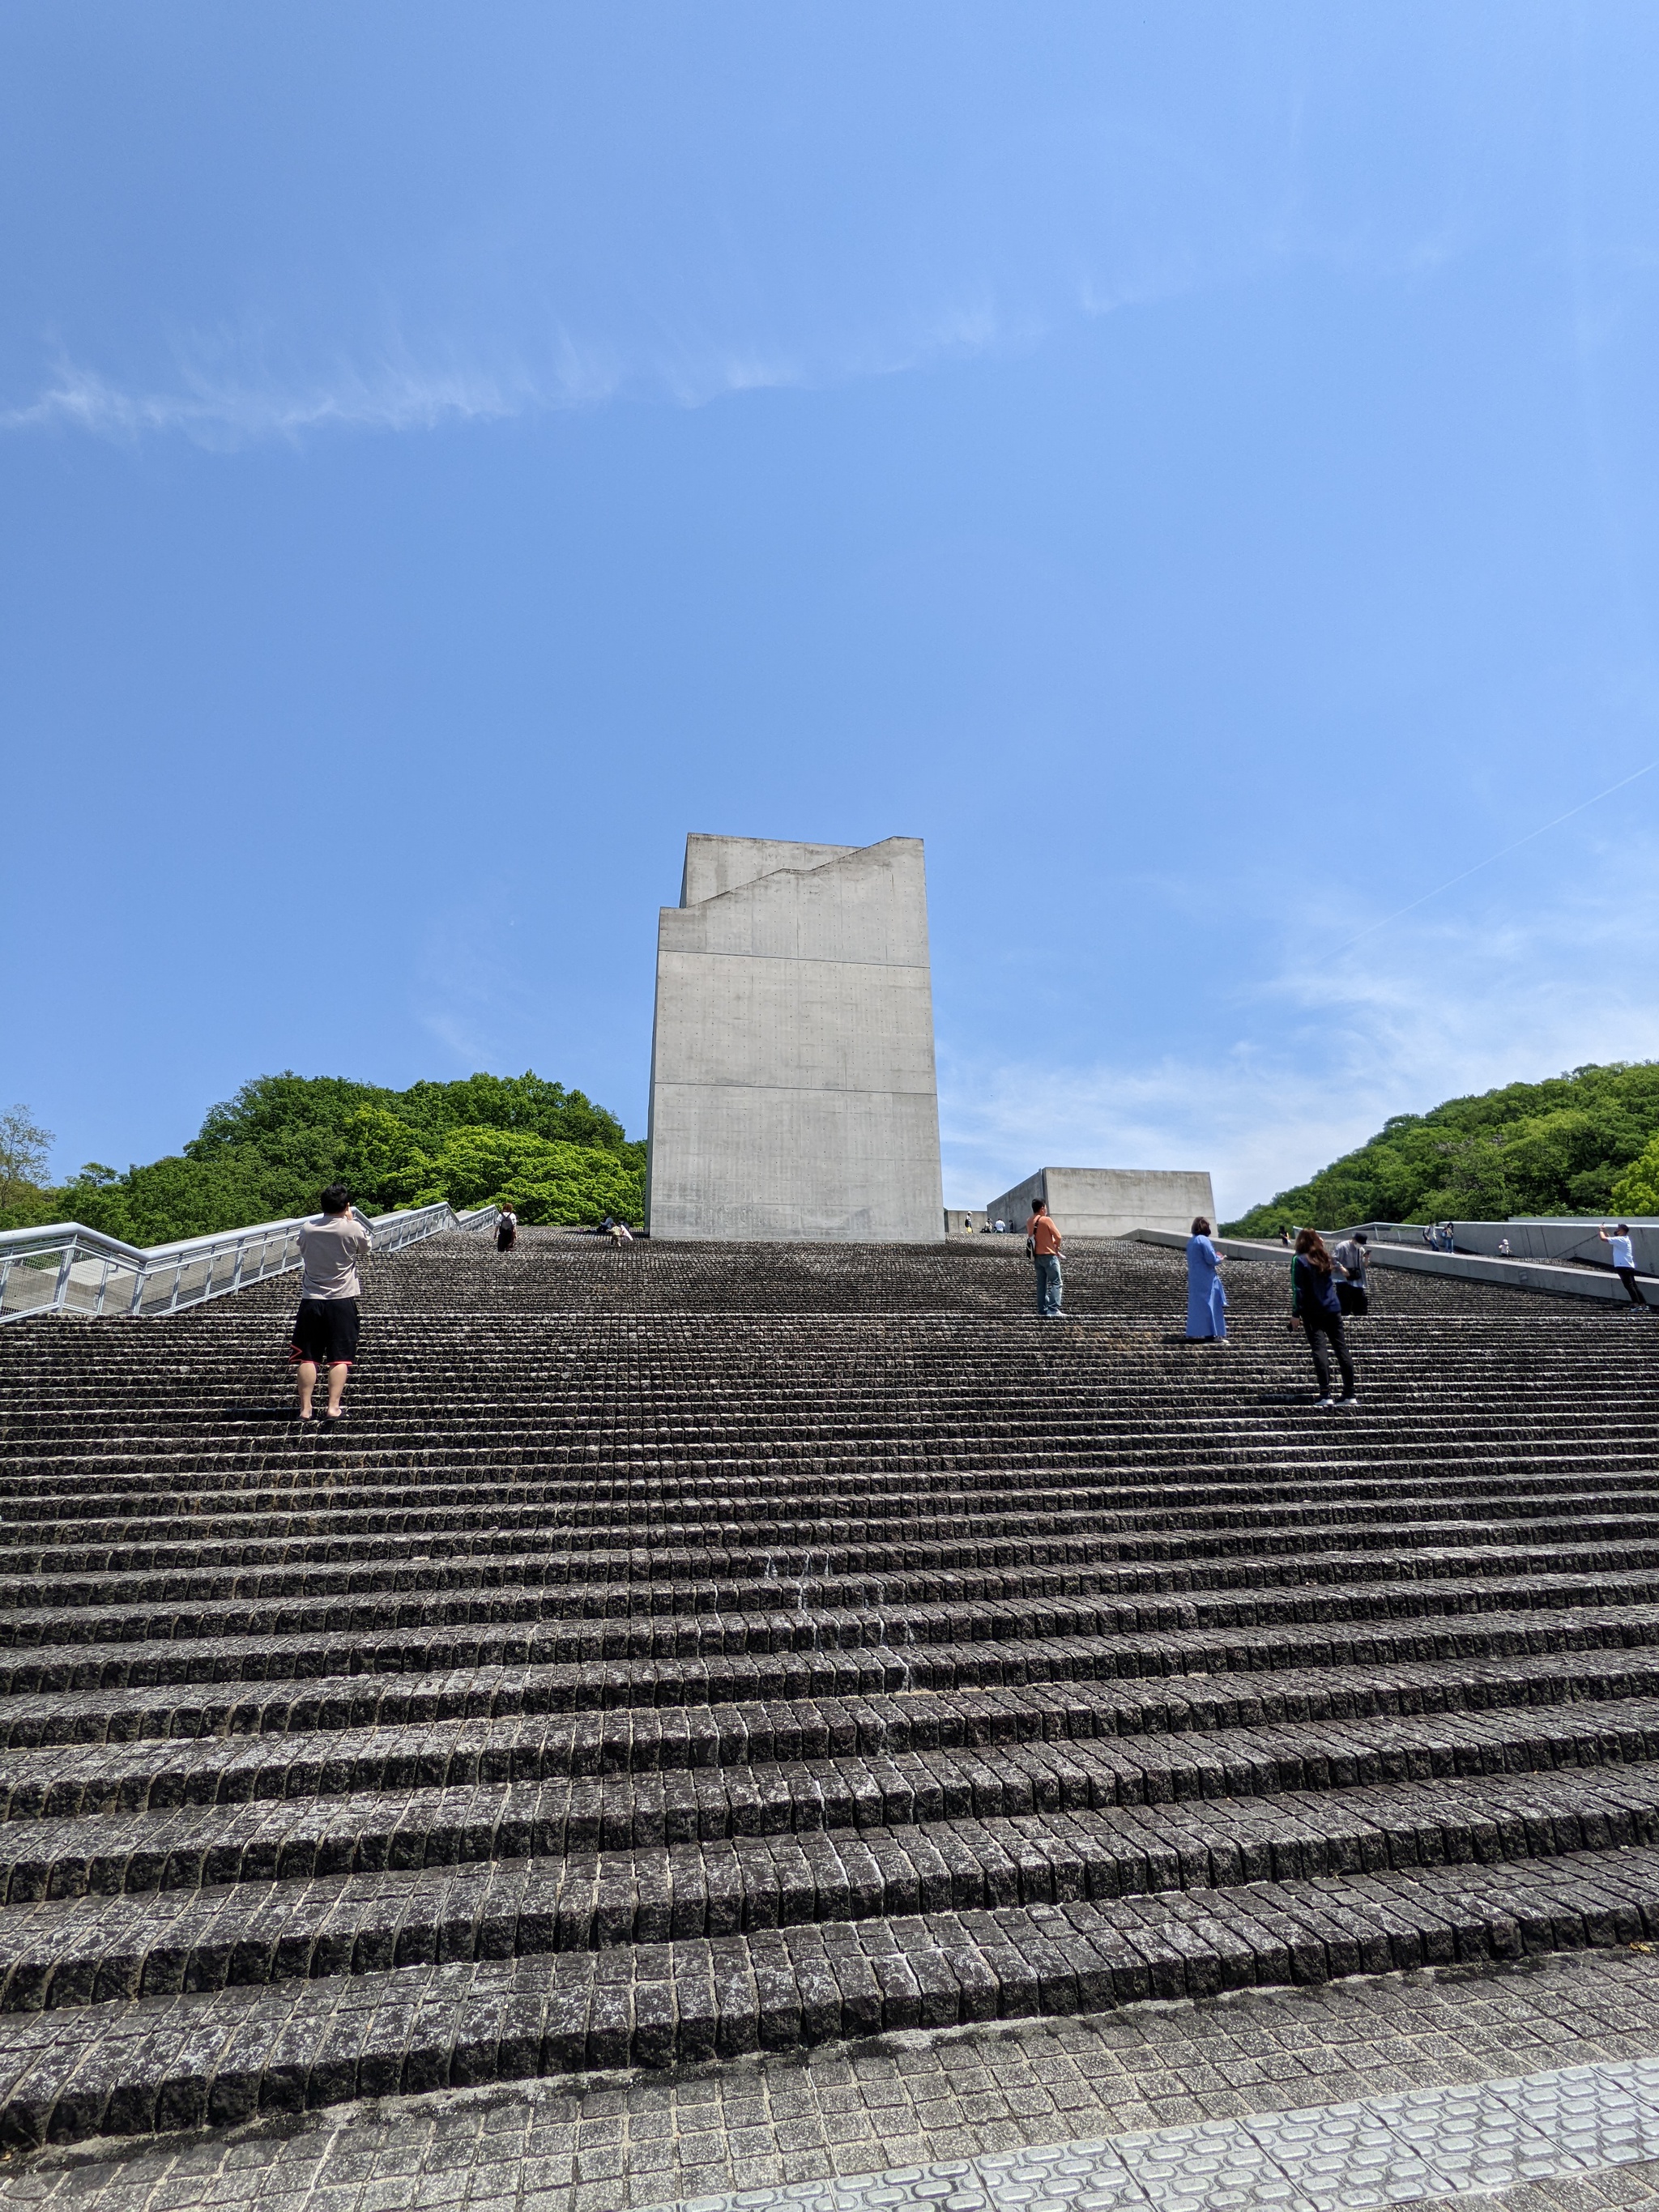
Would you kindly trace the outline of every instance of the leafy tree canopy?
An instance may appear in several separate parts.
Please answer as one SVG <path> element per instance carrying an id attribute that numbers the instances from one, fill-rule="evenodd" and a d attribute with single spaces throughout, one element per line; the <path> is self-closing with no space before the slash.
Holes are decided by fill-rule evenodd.
<path id="1" fill-rule="evenodd" d="M 53 1134 L 34 1122 L 27 1108 L 21 1104 L 0 1110 L 0 1227 L 27 1227 L 50 1221 L 54 1218 L 42 1187 Z"/>
<path id="2" fill-rule="evenodd" d="M 258 1078 L 209 1112 L 198 1135 L 177 1155 L 117 1173 L 94 1162 L 56 1190 L 42 1184 L 49 1133 L 35 1129 L 21 1107 L 0 1118 L 0 1227 L 73 1218 L 139 1246 L 314 1212 L 320 1188 L 337 1178 L 367 1212 L 445 1199 L 463 1207 L 510 1195 L 526 1220 L 580 1224 L 613 1213 L 636 1224 L 641 1219 L 645 1145 L 629 1141 L 620 1121 L 581 1093 L 530 1073 L 508 1079 L 482 1073 L 450 1083 L 419 1082 L 404 1091 L 336 1078 L 306 1079 L 289 1073 Z"/>
<path id="3" fill-rule="evenodd" d="M 1659 1216 L 1659 1136 L 1653 1139 L 1613 1186 L 1612 1199 L 1613 1208 L 1624 1214 Z"/>
<path id="4" fill-rule="evenodd" d="M 1635 1163 L 1652 1154 L 1654 1186 L 1659 1188 L 1659 1063 L 1589 1065 L 1540 1083 L 1510 1085 L 1479 1096 L 1449 1100 L 1424 1114 L 1395 1116 L 1364 1146 L 1224 1227 L 1236 1235 L 1270 1235 L 1291 1223 L 1331 1230 L 1367 1220 L 1502 1219 L 1521 1215 L 1601 1215 L 1611 1210 L 1659 1211 L 1638 1203 Z"/>

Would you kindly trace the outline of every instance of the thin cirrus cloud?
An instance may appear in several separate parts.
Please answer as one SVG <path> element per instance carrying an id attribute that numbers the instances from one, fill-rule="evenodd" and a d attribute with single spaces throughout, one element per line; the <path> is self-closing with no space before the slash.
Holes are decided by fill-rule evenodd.
<path id="1" fill-rule="evenodd" d="M 1536 895 L 1525 908 L 1413 918 L 1366 940 L 1364 955 L 1334 960 L 1306 948 L 1339 943 L 1334 912 L 1239 1001 L 1239 1025 L 1275 1037 L 1272 1047 L 1218 1040 L 1212 1048 L 1139 1065 L 1100 1062 L 1040 1072 L 988 1055 L 942 1054 L 941 1107 L 950 1203 L 975 1205 L 1042 1164 L 1196 1167 L 1212 1172 L 1219 1214 L 1232 1218 L 1368 1139 L 1390 1115 L 1592 1061 L 1659 1058 L 1659 1013 L 1650 988 L 1659 957 L 1659 842 L 1626 840 L 1615 851 L 1595 844 L 1537 872 Z M 1245 1000 L 1274 1004 L 1283 1018 L 1261 1024 Z M 1351 937 L 1364 918 L 1347 909 Z"/>
<path id="2" fill-rule="evenodd" d="M 400 433 L 592 408 L 627 398 L 693 408 L 751 391 L 811 386 L 906 372 L 937 362 L 1038 343 L 1047 325 L 1032 316 L 1004 314 L 983 291 L 879 328 L 794 345 L 661 330 L 651 343 L 579 341 L 559 331 L 530 349 L 503 343 L 460 347 L 371 346 L 314 373 L 272 368 L 252 345 L 175 346 L 175 374 L 169 382 L 140 389 L 63 355 L 33 397 L 0 410 L 0 431 L 77 433 L 122 442 L 173 434 L 218 449 L 332 430 Z"/>
<path id="3" fill-rule="evenodd" d="M 514 368 L 495 372 L 385 361 L 367 368 L 343 364 L 327 375 L 288 380 L 269 374 L 214 375 L 184 362 L 173 389 L 131 390 L 96 371 L 64 358 L 33 399 L 0 412 L 0 428 L 15 432 L 65 430 L 125 441 L 159 434 L 181 434 L 210 447 L 294 437 L 326 428 L 402 431 L 435 428 L 444 422 L 501 420 L 535 406 L 575 405 L 605 395 L 602 387 Z"/>

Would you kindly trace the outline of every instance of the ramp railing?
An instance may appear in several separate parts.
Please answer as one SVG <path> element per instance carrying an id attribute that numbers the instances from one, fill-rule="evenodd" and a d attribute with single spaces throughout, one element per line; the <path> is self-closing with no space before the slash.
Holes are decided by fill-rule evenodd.
<path id="1" fill-rule="evenodd" d="M 299 1231 L 307 1217 L 298 1217 L 150 1248 L 136 1248 L 75 1222 L 0 1233 L 0 1324 L 51 1311 L 152 1317 L 182 1310 L 298 1267 Z M 498 1210 L 492 1206 L 459 1213 L 442 1203 L 372 1218 L 358 1214 L 371 1233 L 374 1253 L 386 1255 L 448 1229 L 483 1232 L 494 1227 Z"/>

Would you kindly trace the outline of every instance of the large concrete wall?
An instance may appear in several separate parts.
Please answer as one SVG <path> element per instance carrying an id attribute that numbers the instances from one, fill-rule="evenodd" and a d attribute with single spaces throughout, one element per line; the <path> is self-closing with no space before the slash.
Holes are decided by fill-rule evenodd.
<path id="1" fill-rule="evenodd" d="M 988 1204 L 987 1214 L 1022 1230 L 1035 1198 L 1042 1197 L 1065 1236 L 1119 1237 L 1142 1229 L 1189 1232 L 1192 1219 L 1201 1214 L 1214 1223 L 1215 1216 L 1210 1176 L 1206 1171 L 1043 1168 Z"/>
<path id="2" fill-rule="evenodd" d="M 920 840 L 896 837 L 864 848 L 696 836 L 688 838 L 681 906 L 659 913 L 647 1205 L 652 1237 L 937 1243 L 944 1230 L 923 849 Z"/>

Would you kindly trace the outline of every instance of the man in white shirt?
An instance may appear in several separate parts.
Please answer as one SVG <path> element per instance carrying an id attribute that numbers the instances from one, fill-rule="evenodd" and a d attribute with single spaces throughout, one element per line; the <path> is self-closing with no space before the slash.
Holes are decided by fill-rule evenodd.
<path id="1" fill-rule="evenodd" d="M 1368 1261 L 1368 1236 L 1362 1231 L 1336 1244 L 1330 1254 L 1339 1274 L 1334 1288 L 1344 1315 L 1362 1316 L 1367 1312 L 1369 1303 Z"/>
<path id="2" fill-rule="evenodd" d="M 342 1419 L 342 1399 L 359 1341 L 360 1260 L 372 1249 L 369 1230 L 353 1216 L 346 1188 L 337 1182 L 321 1192 L 322 1215 L 307 1221 L 298 1232 L 301 1267 L 301 1298 L 289 1358 L 295 1370 L 298 1419 L 303 1423 L 313 1419 L 313 1398 L 319 1363 L 328 1368 L 328 1403 L 323 1419 L 331 1425 Z"/>
<path id="3" fill-rule="evenodd" d="M 1610 1244 L 1613 1267 L 1625 1285 L 1633 1307 L 1647 1310 L 1648 1304 L 1637 1280 L 1632 1238 L 1627 1223 L 1620 1222 L 1612 1234 L 1604 1227 L 1597 1231 L 1601 1240 Z"/>

